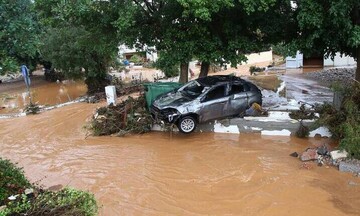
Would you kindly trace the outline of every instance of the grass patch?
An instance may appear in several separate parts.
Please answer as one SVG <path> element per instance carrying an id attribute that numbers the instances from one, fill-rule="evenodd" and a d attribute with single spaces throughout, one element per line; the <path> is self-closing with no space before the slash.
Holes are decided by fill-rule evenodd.
<path id="1" fill-rule="evenodd" d="M 258 86 L 264 89 L 277 92 L 276 91 L 280 86 L 282 82 L 278 77 L 277 75 L 270 75 L 266 76 L 252 76 L 248 77 L 248 79 Z"/>

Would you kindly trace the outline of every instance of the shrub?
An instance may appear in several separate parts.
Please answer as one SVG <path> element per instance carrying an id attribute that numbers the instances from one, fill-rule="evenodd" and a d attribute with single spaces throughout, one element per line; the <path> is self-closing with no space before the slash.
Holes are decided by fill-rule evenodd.
<path id="1" fill-rule="evenodd" d="M 132 62 L 136 65 L 140 65 L 144 62 L 143 58 L 139 55 L 136 54 L 134 55 L 130 58 L 130 62 Z"/>
<path id="2" fill-rule="evenodd" d="M 335 108 L 328 104 L 318 107 L 317 110 L 320 114 L 320 118 L 315 124 L 327 126 L 332 133 L 334 138 L 340 139 L 340 143 L 339 148 L 347 151 L 350 155 L 350 156 L 355 158 L 360 159 L 360 84 L 355 82 L 352 86 L 343 88 L 337 91 L 341 91 L 344 97 L 340 110 L 338 112 Z"/>
<path id="3" fill-rule="evenodd" d="M 4 160 L 0 157 L 0 206 L 5 205 L 8 197 L 14 194 L 22 193 L 26 188 L 31 186 L 31 185 L 24 175 L 24 173 L 22 169 L 18 168 L 8 160 Z"/>
<path id="4" fill-rule="evenodd" d="M 261 68 L 256 66 L 250 66 L 249 70 L 251 75 L 252 75 L 256 72 L 261 72 L 265 71 L 265 68 Z"/>
<path id="5" fill-rule="evenodd" d="M 13 215 L 11 216 L 22 215 L 34 216 L 43 215 L 67 215 L 90 216 L 97 215 L 98 209 L 94 195 L 87 192 L 77 190 L 69 188 L 66 188 L 56 192 L 49 191 L 37 188 L 28 181 L 25 177 L 22 169 L 18 168 L 8 160 L 4 160 L 0 158 L 0 206 L 5 205 L 5 209 L 0 210 L 0 216 Z M 34 193 L 28 196 L 24 194 L 26 188 L 34 188 Z M 12 195 L 18 195 L 15 201 L 9 201 L 7 198 Z"/>
<path id="6" fill-rule="evenodd" d="M 65 188 L 57 192 L 47 191 L 43 192 L 34 199 L 30 198 L 23 194 L 22 195 L 20 200 L 15 202 L 10 202 L 2 213 L 2 214 L 7 215 L 27 215 L 31 216 L 40 215 L 67 215 L 90 216 L 97 215 L 98 209 L 94 195 L 90 194 L 90 193 L 69 188 Z"/>

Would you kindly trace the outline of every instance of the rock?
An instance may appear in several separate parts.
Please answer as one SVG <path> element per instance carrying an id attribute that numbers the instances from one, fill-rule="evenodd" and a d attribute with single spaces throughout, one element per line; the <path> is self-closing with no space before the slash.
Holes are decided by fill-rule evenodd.
<path id="1" fill-rule="evenodd" d="M 322 156 L 327 155 L 328 151 L 326 146 L 322 146 L 317 149 L 317 153 L 320 155 L 324 155 Z"/>
<path id="2" fill-rule="evenodd" d="M 297 158 L 299 156 L 297 152 L 294 152 L 289 155 L 292 157 L 296 157 Z"/>
<path id="3" fill-rule="evenodd" d="M 339 171 L 344 172 L 360 173 L 360 161 L 358 160 L 350 160 L 346 161 L 341 161 L 339 165 Z"/>
<path id="4" fill-rule="evenodd" d="M 61 190 L 63 187 L 63 185 L 59 184 L 58 185 L 54 185 L 48 188 L 48 190 L 56 192 L 57 191 Z"/>
<path id="5" fill-rule="evenodd" d="M 358 183 L 351 181 L 349 181 L 348 184 L 352 186 L 358 186 Z"/>
<path id="6" fill-rule="evenodd" d="M 24 192 L 25 194 L 28 198 L 34 197 L 34 189 L 30 188 L 27 189 L 26 188 Z"/>
<path id="7" fill-rule="evenodd" d="M 87 99 L 88 103 L 97 103 L 100 101 L 95 97 L 97 96 L 92 96 L 88 97 L 88 101 Z"/>
<path id="8" fill-rule="evenodd" d="M 307 150 L 300 155 L 300 160 L 303 161 L 317 160 L 318 158 L 317 149 L 312 148 L 308 148 Z"/>
<path id="9" fill-rule="evenodd" d="M 333 160 L 336 160 L 345 158 L 349 155 L 348 154 L 345 150 L 341 151 L 340 150 L 336 150 L 331 152 L 330 151 L 330 155 Z"/>

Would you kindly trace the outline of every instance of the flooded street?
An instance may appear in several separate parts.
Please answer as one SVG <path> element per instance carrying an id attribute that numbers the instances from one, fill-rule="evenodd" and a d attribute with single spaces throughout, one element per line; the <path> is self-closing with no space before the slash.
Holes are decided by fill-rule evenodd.
<path id="1" fill-rule="evenodd" d="M 60 83 L 53 82 L 53 83 L 45 81 L 43 77 L 35 77 L 31 89 L 31 94 L 33 102 L 45 106 L 54 105 L 63 103 L 71 101 L 77 98 L 86 94 L 87 88 L 85 84 L 81 81 L 77 82 L 71 81 Z M 21 111 L 29 102 L 29 98 L 26 87 L 24 81 L 21 80 L 14 83 L 8 83 L 0 85 L 0 114 L 13 113 L 17 113 Z"/>
<path id="2" fill-rule="evenodd" d="M 306 147 L 325 144 L 334 146 L 330 139 L 301 139 L 285 137 L 276 137 L 247 134 L 236 135 L 209 133 L 199 133 L 188 135 L 175 134 L 171 136 L 167 133 L 152 133 L 121 138 L 115 137 L 88 137 L 84 128 L 85 123 L 99 104 L 88 104 L 80 103 L 50 111 L 34 116 L 10 119 L 0 119 L 0 156 L 19 163 L 31 181 L 38 181 L 46 187 L 61 184 L 87 190 L 95 194 L 101 207 L 100 211 L 101 215 L 252 215 L 360 215 L 360 179 L 346 173 L 340 173 L 335 168 L 317 167 L 315 163 L 310 163 L 310 169 L 302 168 L 300 161 L 288 155 L 295 151 L 303 151 Z"/>

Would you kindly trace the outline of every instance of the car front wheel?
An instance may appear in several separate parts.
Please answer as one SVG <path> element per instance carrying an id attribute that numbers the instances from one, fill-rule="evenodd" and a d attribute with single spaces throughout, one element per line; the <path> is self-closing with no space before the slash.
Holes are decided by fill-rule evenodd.
<path id="1" fill-rule="evenodd" d="M 197 124 L 196 120 L 193 117 L 189 116 L 184 116 L 186 117 L 182 117 L 178 122 L 178 127 L 180 132 L 185 133 L 189 133 L 193 132 L 196 128 Z"/>

